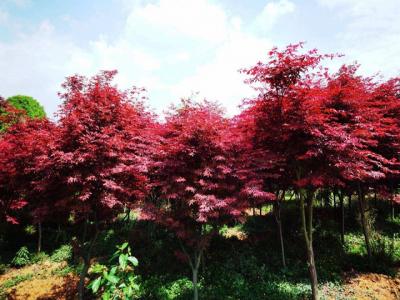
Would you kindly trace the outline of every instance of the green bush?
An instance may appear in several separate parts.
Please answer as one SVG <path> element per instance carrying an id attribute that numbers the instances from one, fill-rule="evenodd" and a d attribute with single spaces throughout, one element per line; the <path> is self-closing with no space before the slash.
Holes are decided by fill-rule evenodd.
<path id="1" fill-rule="evenodd" d="M 40 105 L 38 101 L 32 97 L 23 95 L 18 95 L 7 98 L 7 101 L 10 105 L 18 109 L 23 110 L 25 111 L 28 117 L 35 119 L 42 119 L 46 117 L 46 114 L 42 105 Z"/>
<path id="2" fill-rule="evenodd" d="M 112 257 L 110 262 L 115 262 L 109 266 L 107 266 L 100 264 L 95 264 L 90 271 L 91 274 L 96 274 L 98 277 L 91 282 L 88 287 L 91 289 L 93 294 L 100 296 L 103 300 L 116 299 L 134 299 L 139 298 L 140 292 L 139 277 L 134 274 L 133 270 L 137 267 L 138 263 L 137 259 L 131 255 L 131 250 L 127 243 L 117 246 L 117 250 Z"/>
<path id="3" fill-rule="evenodd" d="M 11 262 L 13 266 L 18 267 L 22 267 L 30 264 L 31 262 L 31 255 L 27 247 L 25 246 L 24 246 L 19 249 L 14 257 Z"/>
<path id="4" fill-rule="evenodd" d="M 50 258 L 52 260 L 50 261 L 56 262 L 69 261 L 72 257 L 72 248 L 71 246 L 66 244 L 67 245 L 63 245 L 59 248 L 54 251 Z"/>
<path id="5" fill-rule="evenodd" d="M 6 272 L 8 268 L 8 266 L 6 264 L 0 263 L 0 275 L 4 274 Z"/>
<path id="6" fill-rule="evenodd" d="M 40 253 L 36 253 L 32 255 L 31 259 L 31 263 L 37 263 L 42 262 L 48 259 L 50 257 L 44 252 L 38 252 Z"/>

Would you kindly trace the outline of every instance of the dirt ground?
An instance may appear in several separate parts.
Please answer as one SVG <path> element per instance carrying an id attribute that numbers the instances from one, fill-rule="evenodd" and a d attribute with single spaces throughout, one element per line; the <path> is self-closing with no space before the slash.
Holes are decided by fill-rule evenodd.
<path id="1" fill-rule="evenodd" d="M 328 291 L 325 293 L 328 297 L 329 300 L 344 299 L 353 300 L 400 300 L 400 272 L 395 278 L 380 274 L 370 273 L 366 273 L 364 274 L 346 274 L 346 280 L 340 291 Z"/>
<path id="2" fill-rule="evenodd" d="M 74 299 L 78 278 L 75 276 L 70 275 L 64 276 L 54 274 L 55 271 L 66 266 L 65 262 L 61 263 L 57 263 L 46 261 L 39 264 L 29 266 L 19 269 L 12 269 L 0 276 L 0 286 L 9 281 L 22 276 L 29 276 L 29 278 L 5 290 L 6 299 L 13 300 L 45 300 L 56 299 L 65 300 Z"/>
<path id="3" fill-rule="evenodd" d="M 54 275 L 54 271 L 63 267 L 65 263 L 42 262 L 44 263 L 34 265 L 19 269 L 10 269 L 7 273 L 0 276 L 0 286 L 8 280 L 11 280 L 17 276 L 22 276 L 32 274 L 32 277 L 18 284 L 11 288 L 7 289 L 7 299 L 12 300 L 48 300 L 55 299 L 66 300 L 75 299 L 76 289 L 78 280 L 77 276 L 73 276 L 70 274 L 66 276 Z M 326 299 L 333 300 L 373 300 L 400 300 L 400 269 L 398 274 L 395 278 L 384 275 L 372 273 L 366 273 L 362 274 L 356 273 L 345 275 L 345 284 L 339 288 L 340 290 L 324 287 L 322 293 Z"/>

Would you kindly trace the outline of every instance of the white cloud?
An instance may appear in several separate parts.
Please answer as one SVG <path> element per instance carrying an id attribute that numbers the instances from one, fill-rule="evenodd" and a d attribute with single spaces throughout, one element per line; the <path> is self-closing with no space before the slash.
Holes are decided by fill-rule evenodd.
<path id="1" fill-rule="evenodd" d="M 6 24 L 8 20 L 9 17 L 7 12 L 3 10 L 0 7 L 0 25 L 2 24 Z"/>
<path id="2" fill-rule="evenodd" d="M 244 29 L 243 22 L 239 16 L 233 16 L 214 2 L 203 0 L 161 0 L 157 3 L 130 6 L 123 30 L 111 39 L 106 35 L 94 38 L 85 45 L 75 43 L 70 37 L 60 35 L 51 22 L 45 20 L 36 26 L 36 29 L 29 28 L 18 32 L 18 37 L 7 43 L 0 43 L 0 69 L 7 71 L 0 73 L 1 88 L 0 93 L 4 96 L 20 93 L 32 95 L 41 101 L 51 116 L 60 102 L 56 95 L 65 76 L 77 73 L 89 76 L 105 69 L 117 69 L 119 73 L 115 81 L 125 89 L 133 84 L 146 87 L 149 91 L 150 105 L 160 112 L 172 101 L 179 101 L 180 97 L 187 96 L 193 91 L 198 91 L 209 99 L 221 101 L 227 108 L 230 115 L 237 111 L 237 107 L 243 98 L 251 95 L 252 90 L 244 84 L 242 75 L 238 73 L 238 69 L 250 66 L 263 58 L 271 44 L 267 39 L 257 37 Z"/>
<path id="3" fill-rule="evenodd" d="M 287 14 L 289 14 L 295 11 L 295 4 L 288 0 L 281 0 L 277 1 L 272 1 L 267 3 L 260 14 L 257 16 L 255 24 L 259 27 L 259 29 L 265 31 L 271 29 L 278 19 Z"/>
<path id="4" fill-rule="evenodd" d="M 152 33 L 153 30 L 157 31 L 163 28 L 163 35 L 174 36 L 179 36 L 179 35 L 193 39 L 199 39 L 209 42 L 217 42 L 224 38 L 227 31 L 227 17 L 222 7 L 205 0 L 161 0 L 155 4 L 148 4 L 144 6 L 135 5 L 127 20 L 127 34 L 135 34 L 143 32 Z M 155 37 L 160 39 L 160 36 Z"/>
<path id="5" fill-rule="evenodd" d="M 222 103 L 229 115 L 233 115 L 239 111 L 238 107 L 244 98 L 253 95 L 253 90 L 243 83 L 244 77 L 238 71 L 239 69 L 246 68 L 255 64 L 261 59 L 265 57 L 268 49 L 272 46 L 271 42 L 266 39 L 261 39 L 238 30 L 233 30 L 229 35 L 225 43 L 216 49 L 215 56 L 210 62 L 198 67 L 194 74 L 182 80 L 172 87 L 172 92 L 177 98 L 180 96 L 188 96 L 195 92 L 199 92 L 200 95 L 210 100 L 216 100 Z"/>
<path id="6" fill-rule="evenodd" d="M 25 8 L 26 7 L 30 5 L 31 4 L 31 0 L 8 0 L 8 2 L 10 2 L 19 7 Z"/>
<path id="7" fill-rule="evenodd" d="M 381 70 L 386 76 L 398 76 L 400 72 L 400 64 L 398 63 L 398 53 L 400 53 L 400 17 L 400 4 L 398 0 L 318 0 L 319 3 L 329 8 L 341 18 L 346 25 L 344 31 L 337 34 L 340 50 L 346 54 L 348 61 L 353 60 L 360 62 L 362 66 L 361 71 L 367 74 L 371 75 Z"/>

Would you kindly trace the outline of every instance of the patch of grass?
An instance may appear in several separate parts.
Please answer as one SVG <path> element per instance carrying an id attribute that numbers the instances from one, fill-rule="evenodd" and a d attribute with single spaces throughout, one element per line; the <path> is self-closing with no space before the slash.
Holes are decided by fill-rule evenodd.
<path id="1" fill-rule="evenodd" d="M 27 265 L 31 263 L 31 255 L 27 247 L 26 246 L 22 246 L 17 252 L 11 262 L 15 267 L 22 267 Z"/>
<path id="2" fill-rule="evenodd" d="M 50 258 L 50 260 L 54 262 L 58 262 L 69 261 L 72 257 L 72 247 L 69 245 L 62 245 L 62 246 L 54 251 Z"/>
<path id="3" fill-rule="evenodd" d="M 0 286 L 0 299 L 6 299 L 6 296 L 7 290 L 14 287 L 20 283 L 24 281 L 32 279 L 34 275 L 34 274 L 29 273 L 31 274 L 19 275 L 18 275 L 6 281 L 1 285 Z"/>

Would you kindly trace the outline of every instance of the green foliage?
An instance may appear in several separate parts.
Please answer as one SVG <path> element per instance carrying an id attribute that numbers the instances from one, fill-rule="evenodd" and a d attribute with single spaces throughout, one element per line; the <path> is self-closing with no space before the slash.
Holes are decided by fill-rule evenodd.
<path id="1" fill-rule="evenodd" d="M 50 258 L 52 260 L 50 261 L 56 262 L 69 261 L 72 257 L 72 249 L 71 245 L 62 245 L 62 246 L 54 251 Z"/>
<path id="2" fill-rule="evenodd" d="M 156 277 L 158 276 L 153 276 L 142 282 L 141 288 L 142 290 L 142 298 L 147 299 L 161 299 L 165 300 L 192 299 L 193 297 L 193 285 L 191 281 L 185 277 L 172 280 L 169 279 L 164 276 Z M 201 283 L 200 286 L 201 289 Z"/>
<path id="3" fill-rule="evenodd" d="M 24 281 L 29 280 L 32 278 L 33 278 L 33 274 L 29 273 L 30 274 L 20 275 L 16 276 L 6 281 L 2 284 L 0 286 L 0 299 L 8 299 L 6 293 L 7 290 L 15 286 Z"/>
<path id="4" fill-rule="evenodd" d="M 36 232 L 37 231 L 35 226 L 31 225 L 27 225 L 24 230 L 28 235 L 34 235 Z"/>
<path id="5" fill-rule="evenodd" d="M 31 262 L 31 255 L 27 247 L 25 246 L 24 246 L 19 249 L 14 257 L 11 262 L 13 266 L 18 267 L 22 267 L 30 264 Z"/>
<path id="6" fill-rule="evenodd" d="M 31 258 L 31 262 L 32 264 L 37 263 L 43 262 L 44 261 L 48 259 L 50 257 L 44 252 L 41 252 L 33 254 Z"/>
<path id="7" fill-rule="evenodd" d="M 8 268 L 8 266 L 6 264 L 0 263 L 0 275 L 4 274 L 6 272 Z"/>
<path id="8" fill-rule="evenodd" d="M 92 266 L 90 273 L 98 275 L 89 285 L 88 287 L 92 290 L 93 294 L 100 295 L 103 300 L 113 299 L 134 299 L 139 297 L 140 290 L 139 279 L 133 272 L 134 268 L 138 266 L 138 261 L 135 257 L 131 255 L 131 250 L 127 243 L 117 246 L 117 250 L 111 258 L 110 261 L 111 265 L 109 266 L 98 264 Z"/>
<path id="9" fill-rule="evenodd" d="M 42 119 L 46 117 L 46 114 L 42 105 L 35 99 L 33 97 L 21 95 L 17 95 L 8 98 L 7 101 L 9 104 L 18 109 L 23 110 L 25 111 L 28 117 L 35 119 Z"/>

